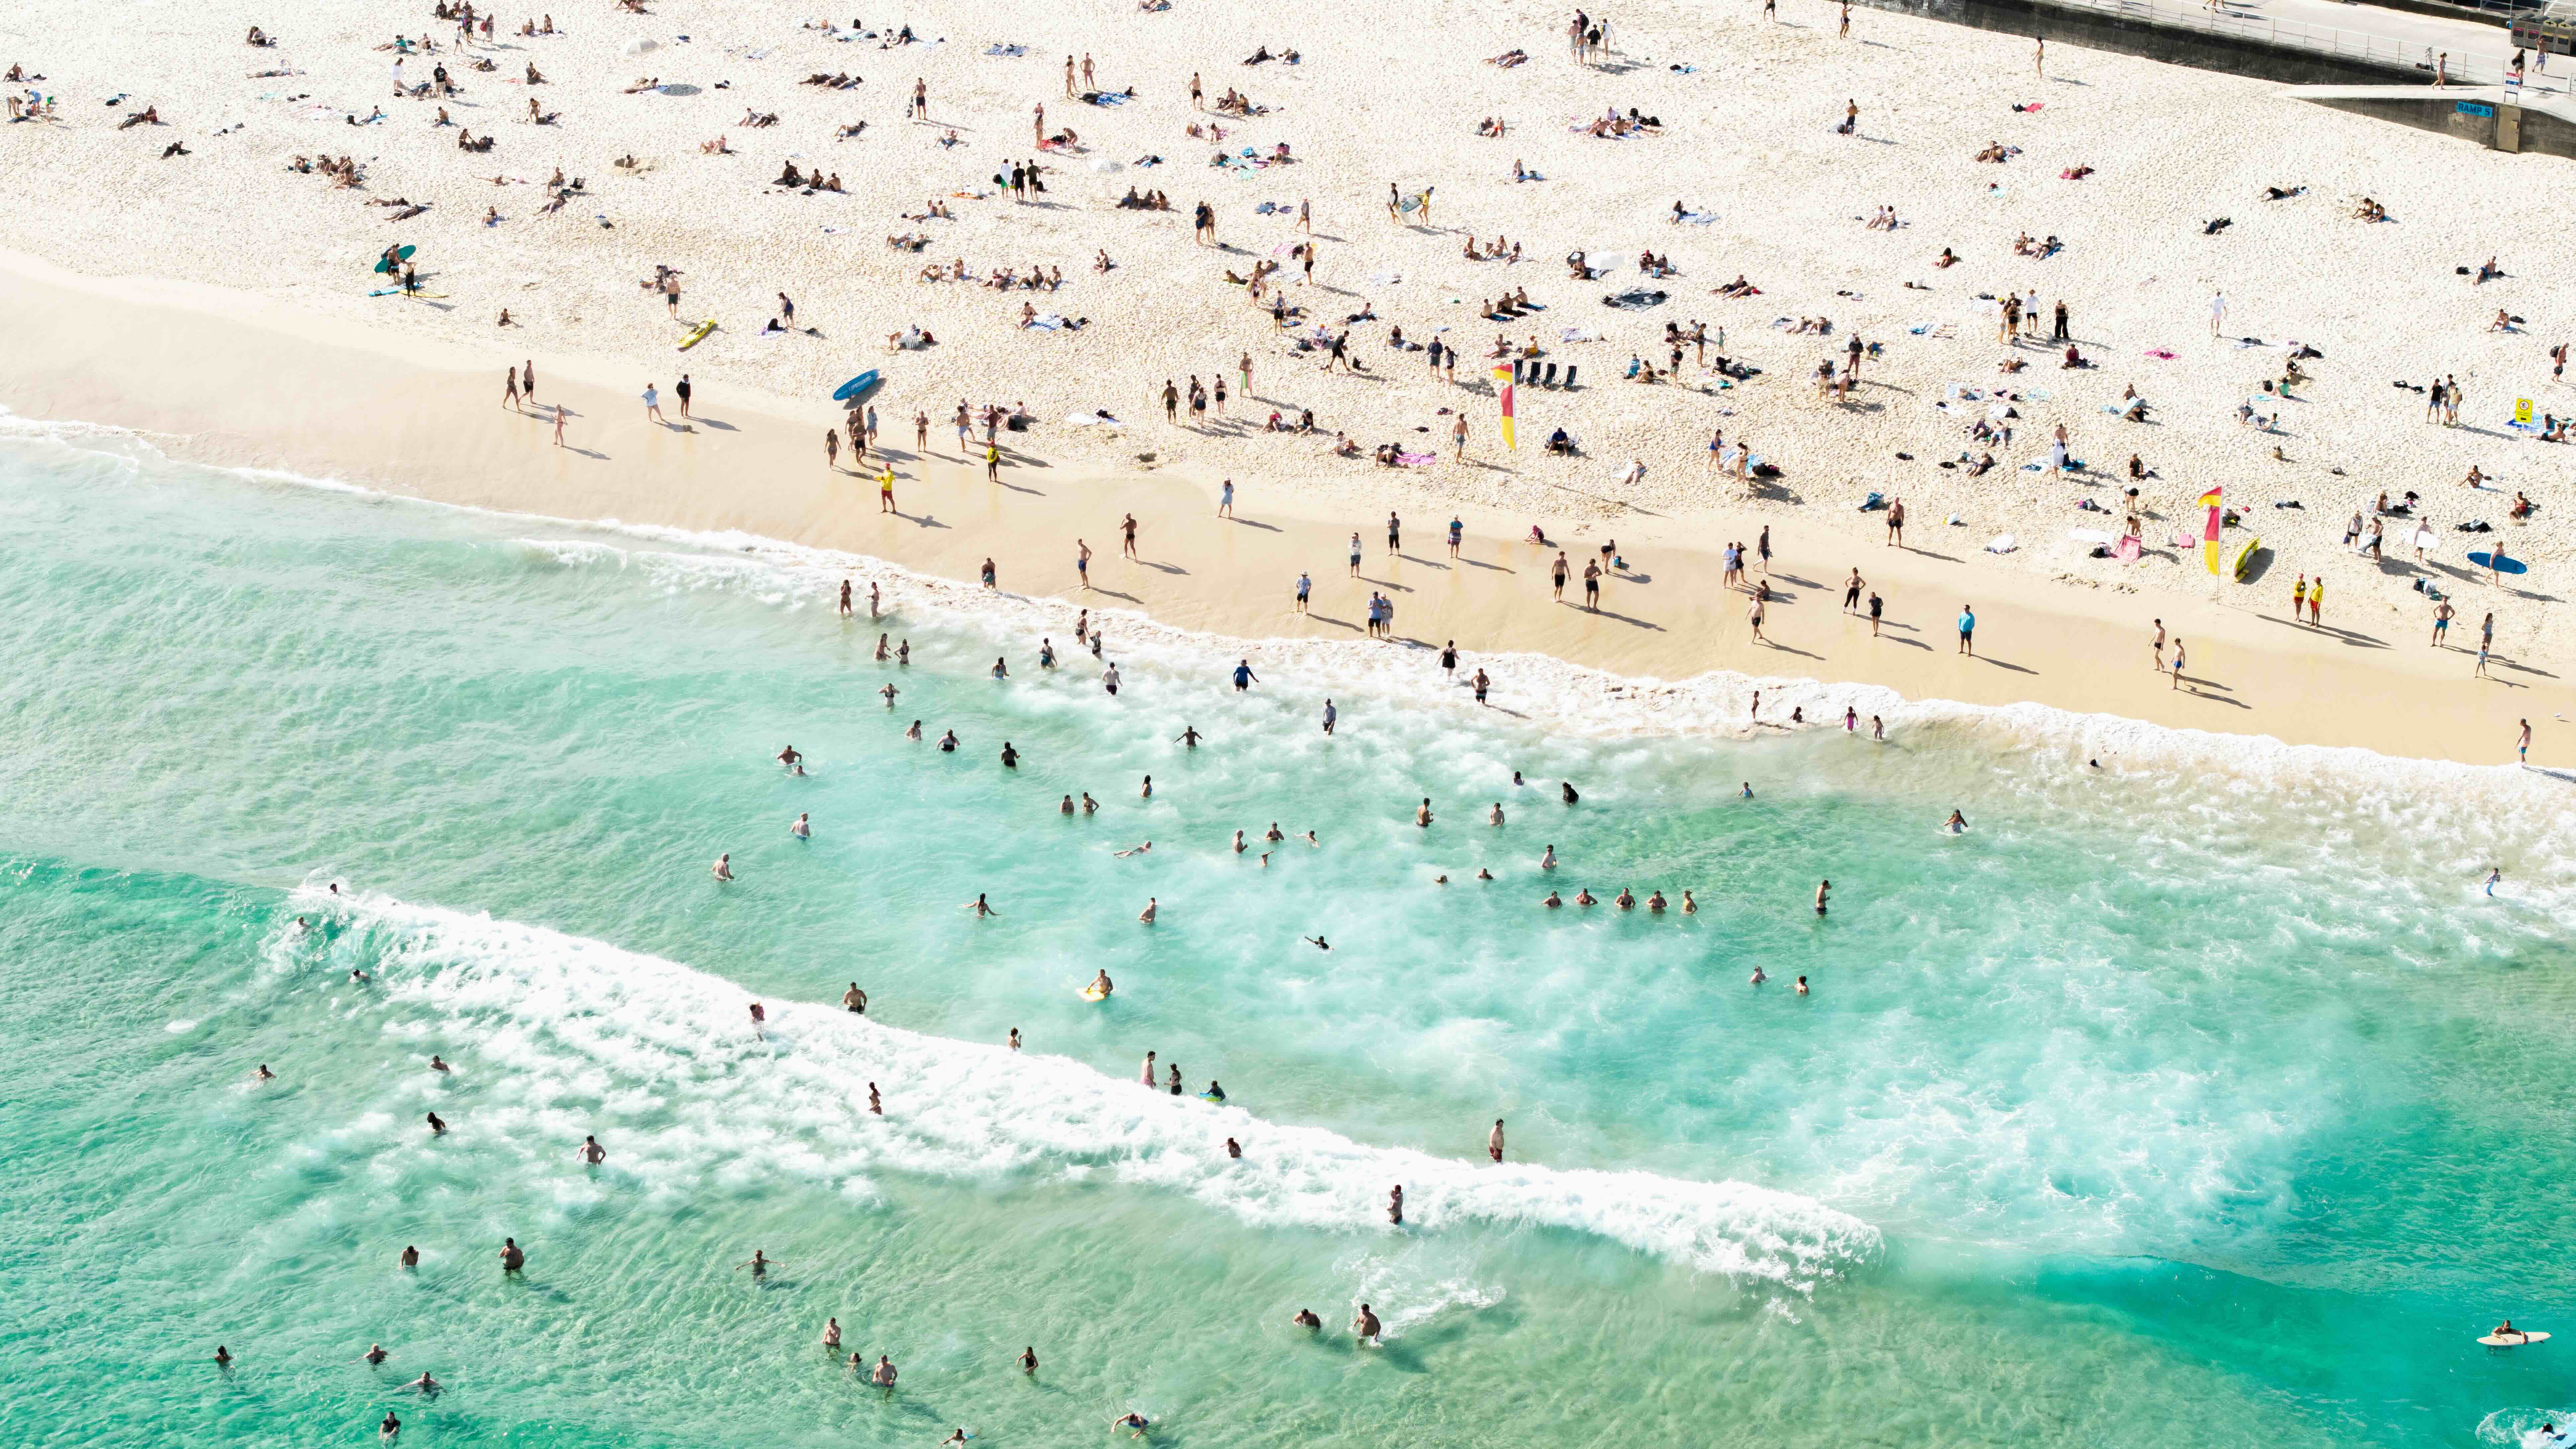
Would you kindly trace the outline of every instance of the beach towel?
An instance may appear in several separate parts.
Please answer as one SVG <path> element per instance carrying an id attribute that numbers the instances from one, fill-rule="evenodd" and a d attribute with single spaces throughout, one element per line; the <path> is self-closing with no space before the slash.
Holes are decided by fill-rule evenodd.
<path id="1" fill-rule="evenodd" d="M 994 43 L 983 53 L 988 56 L 1009 57 L 1023 56 L 1027 53 L 1025 45 Z M 749 58 L 758 59 L 768 52 L 756 52 Z"/>
<path id="2" fill-rule="evenodd" d="M 1436 454 L 1399 451 L 1396 455 L 1397 462 L 1405 466 L 1429 466 L 1437 462 Z"/>
<path id="3" fill-rule="evenodd" d="M 2161 360 L 2175 360 L 2178 354 L 2170 349 L 2161 347 L 2147 349 L 2143 355 Z"/>
<path id="4" fill-rule="evenodd" d="M 1560 341 L 1566 343 L 1589 342 L 1602 340 L 1602 334 L 1595 330 L 1577 327 L 1565 327 L 1560 331 Z"/>
<path id="5" fill-rule="evenodd" d="M 1660 290 L 1650 291 L 1640 288 L 1632 288 L 1623 292 L 1602 298 L 1604 305 L 1625 310 L 1640 310 L 1659 305 L 1668 300 L 1669 294 Z"/>
<path id="6" fill-rule="evenodd" d="M 1695 212 L 1685 212 L 1677 219 L 1684 223 L 1704 226 L 1713 224 L 1718 218 L 1717 213 Z"/>
<path id="7" fill-rule="evenodd" d="M 1370 274 L 1369 280 L 1375 285 L 1384 286 L 1392 286 L 1400 284 L 1402 280 L 1401 274 L 1397 272 L 1378 272 Z"/>
<path id="8" fill-rule="evenodd" d="M 2009 553 L 2018 549 L 2019 545 L 2016 537 L 2009 533 L 1996 535 L 1985 546 L 1986 551 L 1999 554 Z"/>
<path id="9" fill-rule="evenodd" d="M 1070 413 L 1064 420 L 1066 424 L 1076 426 L 1095 426 L 1112 427 L 1123 426 L 1122 421 L 1112 416 L 1103 416 L 1096 413 Z"/>
<path id="10" fill-rule="evenodd" d="M 1027 323 L 1027 327 L 1048 330 L 1057 330 L 1065 325 L 1065 319 L 1058 314 L 1047 313 L 1039 315 Z"/>

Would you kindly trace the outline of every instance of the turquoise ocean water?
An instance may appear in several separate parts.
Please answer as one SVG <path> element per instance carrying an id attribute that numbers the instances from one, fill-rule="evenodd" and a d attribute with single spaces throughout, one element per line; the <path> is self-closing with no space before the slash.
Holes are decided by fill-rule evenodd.
<path id="1" fill-rule="evenodd" d="M 676 1446 L 1095 1442 L 1132 1407 L 1167 1445 L 2508 1445 L 2576 1403 L 2575 1341 L 2494 1355 L 2471 1342 L 2498 1318 L 2574 1330 L 2569 784 L 2549 777 L 2136 739 L 2110 772 L 2044 729 L 1900 717 L 1885 746 L 1831 732 L 1763 740 L 1552 731 L 1451 698 L 1426 655 L 1292 654 L 1235 698 L 1223 643 L 1141 645 L 1114 700 L 1089 661 L 1043 673 L 1026 613 L 935 610 L 897 586 L 898 671 L 820 593 L 839 573 L 676 540 L 471 514 L 171 464 L 116 438 L 22 426 L 0 444 L 0 1443 L 365 1443 L 392 1406 L 410 1444 Z M 1547 887 L 1695 893 L 1698 915 L 1540 908 Z M 903 1376 L 884 1397 L 817 1346 L 826 1317 Z M 1224 1109 L 1134 1085 L 1146 1049 L 1231 1095 Z M 1376 1350 L 1342 1328 L 1365 1300 L 1389 1327 Z M 493 1258 L 505 1234 L 532 1254 L 515 1282 Z M 396 1390 L 426 1368 L 450 1386 L 432 1402 Z M 1120 990 L 1096 1007 L 1075 990 L 1104 966 Z M 1269 823 L 1322 838 L 1258 852 Z M 1497 1115 L 1513 1160 L 1483 1161 Z"/>

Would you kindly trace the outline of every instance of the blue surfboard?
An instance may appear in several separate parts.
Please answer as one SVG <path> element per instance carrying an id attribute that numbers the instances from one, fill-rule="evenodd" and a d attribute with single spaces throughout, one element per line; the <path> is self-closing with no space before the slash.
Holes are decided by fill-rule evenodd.
<path id="1" fill-rule="evenodd" d="M 862 398 L 877 386 L 880 374 L 875 370 L 868 370 L 847 381 L 834 391 L 832 398 L 836 401 L 848 401 Z"/>

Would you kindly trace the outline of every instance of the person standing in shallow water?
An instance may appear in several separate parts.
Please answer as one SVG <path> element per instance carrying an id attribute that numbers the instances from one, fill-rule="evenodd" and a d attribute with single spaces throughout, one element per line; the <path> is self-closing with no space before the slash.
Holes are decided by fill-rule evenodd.
<path id="1" fill-rule="evenodd" d="M 1490 1160 L 1499 1164 L 1504 1160 L 1505 1140 L 1504 1119 L 1496 1118 L 1489 1136 L 1488 1147 Z"/>

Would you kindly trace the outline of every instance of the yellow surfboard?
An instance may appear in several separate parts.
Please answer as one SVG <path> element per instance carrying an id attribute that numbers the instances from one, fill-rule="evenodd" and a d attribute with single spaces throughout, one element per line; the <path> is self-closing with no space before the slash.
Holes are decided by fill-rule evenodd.
<path id="1" fill-rule="evenodd" d="M 701 323 L 686 335 L 677 345 L 677 350 L 686 351 L 690 349 L 712 332 L 717 325 L 714 320 L 710 319 Z"/>
<path id="2" fill-rule="evenodd" d="M 2243 580 L 2261 543 L 2260 538 L 2250 538 L 2242 545 L 2235 558 L 2232 570 L 2232 576 L 2239 581 Z"/>

